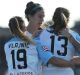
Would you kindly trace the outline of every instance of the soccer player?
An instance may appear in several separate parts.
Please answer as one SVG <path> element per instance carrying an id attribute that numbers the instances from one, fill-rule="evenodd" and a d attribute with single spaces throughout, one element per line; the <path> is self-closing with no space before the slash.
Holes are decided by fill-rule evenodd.
<path id="1" fill-rule="evenodd" d="M 31 1 L 32 2 L 27 3 L 25 10 L 25 16 L 28 21 L 27 31 L 31 34 L 34 35 L 32 34 L 36 34 L 35 33 L 38 29 L 38 27 L 39 29 L 44 19 L 45 14 L 44 16 L 44 10 L 42 6 L 40 4 L 36 3 L 35 3 Z"/>
<path id="2" fill-rule="evenodd" d="M 25 25 L 23 19 L 20 17 L 16 16 L 12 18 L 9 20 L 9 27 L 11 31 L 14 36 L 12 39 L 11 39 L 6 43 L 4 48 L 6 56 L 7 66 L 8 64 L 8 69 L 5 75 L 40 75 L 40 71 L 39 67 L 40 69 L 38 62 L 39 64 L 38 54 L 35 46 L 33 42 L 33 40 L 31 43 L 31 39 L 25 36 L 24 33 L 26 29 L 25 30 Z"/>
<path id="3" fill-rule="evenodd" d="M 79 48 L 80 46 L 79 40 L 77 39 L 79 35 L 75 32 L 68 29 L 67 28 L 67 24 L 69 20 L 69 15 L 70 15 L 68 10 L 67 9 L 62 7 L 57 7 L 55 11 L 52 19 L 54 23 L 55 24 L 51 26 L 43 31 L 40 36 L 40 41 L 43 46 L 44 50 L 46 51 L 44 52 L 51 51 L 54 57 L 56 57 L 63 59 L 67 61 L 72 61 L 76 64 L 74 65 L 80 65 L 80 60 L 77 60 L 77 57 L 75 60 L 73 57 L 75 53 L 75 46 L 78 48 Z M 44 62 L 45 63 L 47 64 L 45 65 L 43 65 L 43 75 L 65 75 L 63 74 L 68 75 L 74 75 L 74 73 L 71 67 L 72 66 L 66 66 L 68 67 L 62 66 L 65 64 L 62 64 L 61 68 L 60 66 L 57 66 L 57 62 L 54 62 L 56 63 L 52 65 L 52 63 L 50 63 L 51 57 L 50 60 L 48 62 L 44 61 L 43 56 L 41 58 Z M 71 37 L 73 37 L 73 38 L 78 45 L 78 47 L 76 45 L 74 46 L 72 42 L 71 41 Z M 64 34 L 64 30 L 66 32 L 67 29 L 68 31 L 70 35 L 71 36 L 67 36 L 67 33 Z M 42 54 L 40 53 L 39 53 L 40 55 Z M 44 59 L 46 57 L 45 55 Z M 53 58 L 55 59 L 57 58 Z"/>
<path id="4" fill-rule="evenodd" d="M 40 6 L 41 5 L 33 2 L 29 2 L 26 7 L 25 11 L 25 15 L 29 23 L 28 22 L 27 31 L 24 33 L 30 36 L 31 37 L 32 35 L 36 42 L 37 41 L 38 43 L 39 39 L 39 33 L 37 36 L 36 34 L 39 29 L 42 29 L 40 27 L 43 21 L 44 15 L 44 11 L 42 7 Z M 48 52 L 42 51 L 43 49 L 40 45 L 39 47 L 38 45 L 37 50 L 41 51 L 41 55 L 42 53 L 44 58 L 45 56 L 47 57 L 43 60 L 47 62 L 49 58 L 53 57 L 52 53 L 47 51 Z M 72 65 L 72 63 L 65 61 L 59 58 L 56 58 L 58 62 L 59 60 L 60 62 L 61 63 L 57 62 L 58 64 L 57 65 L 61 66 L 59 65 L 65 63 L 66 65 L 63 65 L 66 66 L 67 64 L 68 67 L 71 63 Z M 39 43 L 40 43 L 40 42 L 39 41 Z M 40 57 L 40 56 L 39 55 L 39 57 Z M 54 60 L 54 59 L 53 58 L 53 60 Z M 51 60 L 51 62 L 52 62 L 52 61 Z"/>

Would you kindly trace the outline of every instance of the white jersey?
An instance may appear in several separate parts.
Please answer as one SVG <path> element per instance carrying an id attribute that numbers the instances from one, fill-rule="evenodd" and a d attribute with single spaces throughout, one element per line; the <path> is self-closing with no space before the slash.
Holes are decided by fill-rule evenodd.
<path id="1" fill-rule="evenodd" d="M 10 40 L 10 41 L 6 43 L 4 48 L 6 56 L 6 58 L 8 66 L 8 70 L 6 74 L 7 75 L 40 75 L 40 67 L 39 63 L 38 54 L 36 48 L 36 46 L 29 44 L 28 44 L 17 37 L 14 38 Z"/>
<path id="2" fill-rule="evenodd" d="M 41 44 L 48 47 L 50 49 L 48 50 L 52 50 L 50 51 L 54 54 L 52 55 L 63 59 L 68 61 L 72 59 L 74 55 L 75 51 L 75 48 L 74 47 L 70 42 L 67 37 L 66 37 L 62 35 L 58 35 L 60 36 L 53 34 L 55 33 L 51 33 L 47 30 L 45 30 L 41 33 L 40 38 L 40 40 Z M 74 75 L 73 70 L 70 68 L 64 68 L 52 66 L 51 64 L 48 64 L 48 66 L 43 65 L 43 75 L 65 75 L 63 74 L 68 75 Z M 74 31 L 70 31 L 71 35 L 76 39 L 76 38 L 78 34 L 73 32 Z"/>

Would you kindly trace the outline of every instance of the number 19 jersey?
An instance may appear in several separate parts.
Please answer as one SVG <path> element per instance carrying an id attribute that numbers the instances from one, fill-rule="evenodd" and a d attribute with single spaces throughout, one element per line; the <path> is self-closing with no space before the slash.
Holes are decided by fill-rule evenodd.
<path id="1" fill-rule="evenodd" d="M 38 58 L 38 54 L 36 48 L 36 46 L 29 44 L 28 44 L 17 37 L 16 37 L 12 39 L 6 43 L 4 48 L 6 56 L 6 60 L 8 65 L 8 72 L 7 70 L 6 75 L 40 75 L 39 71 L 40 73 L 40 66 Z"/>

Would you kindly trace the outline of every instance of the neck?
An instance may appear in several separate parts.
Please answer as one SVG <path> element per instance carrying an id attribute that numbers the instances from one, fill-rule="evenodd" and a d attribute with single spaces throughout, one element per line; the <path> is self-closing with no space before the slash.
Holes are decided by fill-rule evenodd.
<path id="1" fill-rule="evenodd" d="M 27 27 L 27 31 L 31 33 L 32 35 L 36 30 L 36 29 L 35 25 L 29 24 Z"/>

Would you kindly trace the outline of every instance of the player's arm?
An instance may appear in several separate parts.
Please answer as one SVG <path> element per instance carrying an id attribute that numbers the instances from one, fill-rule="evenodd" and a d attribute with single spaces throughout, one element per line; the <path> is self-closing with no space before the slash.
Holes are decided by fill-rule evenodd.
<path id="1" fill-rule="evenodd" d="M 67 61 L 63 59 L 55 57 L 53 57 L 49 59 L 48 63 L 54 65 L 58 67 L 75 67 L 75 66 L 74 62 L 70 61 Z"/>
<path id="2" fill-rule="evenodd" d="M 69 37 L 70 42 L 75 46 L 76 50 L 80 50 L 80 40 L 79 42 L 80 38 L 80 37 L 76 36 L 76 40 L 71 34 Z"/>
<path id="3" fill-rule="evenodd" d="M 73 59 L 70 60 L 76 64 L 75 66 L 78 67 L 80 67 L 80 57 L 78 56 L 74 56 Z"/>
<path id="4" fill-rule="evenodd" d="M 70 61 L 67 61 L 63 59 L 59 58 L 53 56 L 51 52 L 47 50 L 48 51 L 44 51 L 43 47 L 40 45 L 38 45 L 37 48 L 38 53 L 40 58 L 43 62 L 45 64 L 50 64 L 54 65 L 58 67 L 74 67 L 74 62 Z"/>
<path id="5" fill-rule="evenodd" d="M 69 29 L 68 28 L 64 28 L 60 30 L 63 35 L 67 37 L 68 37 L 69 41 L 75 46 L 76 49 L 77 47 L 77 50 L 80 50 L 80 41 L 80 36 L 78 36 L 79 38 L 77 39 L 76 39 L 69 33 Z M 67 26 L 68 21 L 66 17 L 62 12 L 61 15 L 61 19 L 63 24 Z M 75 33 L 75 35 L 76 35 L 76 34 Z"/>
<path id="6" fill-rule="evenodd" d="M 77 36 L 75 38 L 70 34 L 68 29 L 67 28 L 61 31 L 63 35 L 67 37 L 71 43 L 75 46 L 76 50 L 80 50 L 80 36 L 78 34 L 74 34 Z"/>

